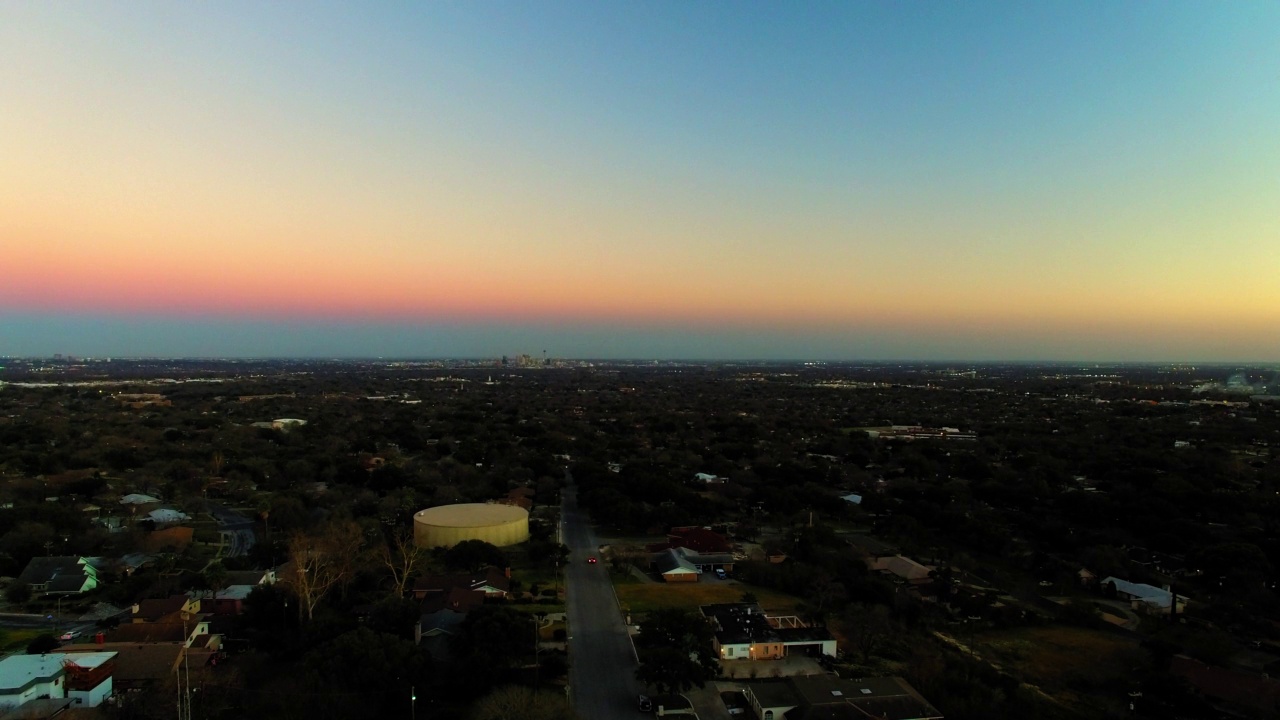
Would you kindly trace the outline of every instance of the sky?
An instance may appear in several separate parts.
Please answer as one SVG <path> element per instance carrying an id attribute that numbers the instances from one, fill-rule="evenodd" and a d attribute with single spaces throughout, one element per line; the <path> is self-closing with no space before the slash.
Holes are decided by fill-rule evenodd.
<path id="1" fill-rule="evenodd" d="M 1280 361 L 1280 2 L 1231 2 L 504 2 L 354 3 L 0 2 L 0 356 L 481 357 L 526 353 L 579 358 Z"/>

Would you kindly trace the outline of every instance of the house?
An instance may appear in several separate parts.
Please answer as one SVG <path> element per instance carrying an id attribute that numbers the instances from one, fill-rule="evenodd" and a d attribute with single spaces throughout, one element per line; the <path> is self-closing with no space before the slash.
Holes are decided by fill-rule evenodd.
<path id="1" fill-rule="evenodd" d="M 650 545 L 646 548 L 652 553 L 657 553 L 650 558 L 650 565 L 665 577 L 666 572 L 678 567 L 692 566 L 697 573 L 721 569 L 731 572 L 734 566 L 734 557 L 730 550 L 715 552 L 700 552 L 689 547 L 667 543 Z M 702 547 L 708 547 L 700 542 L 693 542 Z M 675 542 L 683 542 L 683 538 L 678 538 Z"/>
<path id="2" fill-rule="evenodd" d="M 132 606 L 131 623 L 163 623 L 180 622 L 184 619 L 190 619 L 198 613 L 200 608 L 200 602 L 185 595 L 173 595 L 167 598 L 159 599 L 145 599 Z"/>
<path id="3" fill-rule="evenodd" d="M 98 651 L 90 653 L 72 654 L 58 652 L 35 655 L 12 655 L 0 660 L 0 709 L 11 710 L 42 698 L 53 700 L 67 698 L 73 706 L 96 707 L 113 695 L 112 676 L 116 652 Z"/>
<path id="4" fill-rule="evenodd" d="M 211 634 L 209 615 L 200 613 L 200 600 L 183 595 L 175 595 L 167 598 L 144 600 L 133 606 L 130 622 L 100 634 L 102 642 L 146 644 L 174 644 L 203 653 L 217 652 L 221 645 L 221 636 Z"/>
<path id="5" fill-rule="evenodd" d="M 424 613 L 420 619 L 415 635 L 416 641 L 420 644 L 430 653 L 431 657 L 440 660 L 448 660 L 451 656 L 451 651 L 449 645 L 450 638 L 458 634 L 458 627 L 465 619 L 468 614 L 464 611 L 457 611 L 445 608 L 429 613 Z"/>
<path id="6" fill-rule="evenodd" d="M 502 584 L 497 578 L 508 581 L 503 587 L 509 587 L 509 581 L 504 573 L 495 577 L 482 580 L 474 576 L 439 576 L 445 580 L 432 582 L 428 579 L 421 579 L 415 585 L 415 595 L 423 600 L 421 616 L 414 637 L 434 658 L 447 659 L 451 654 L 448 640 L 457 633 L 457 626 L 463 622 L 470 611 L 482 605 L 487 597 L 505 596 L 505 591 L 495 586 Z M 420 588 L 438 585 L 438 589 L 429 589 L 419 596 Z"/>
<path id="7" fill-rule="evenodd" d="M 715 627 L 715 651 L 721 660 L 760 660 L 779 659 L 793 654 L 826 655 L 834 657 L 837 653 L 837 642 L 825 627 L 811 626 L 795 616 L 768 616 L 756 603 L 727 603 L 701 606 L 701 612 Z"/>
<path id="8" fill-rule="evenodd" d="M 144 518 L 158 525 L 165 524 L 171 524 L 191 519 L 188 515 L 179 511 L 169 508 L 157 508 L 149 512 Z"/>
<path id="9" fill-rule="evenodd" d="M 71 596 L 80 594 L 93 589 L 98 586 L 98 572 L 88 558 L 76 556 L 53 556 L 55 557 L 33 558 L 16 580 L 16 583 L 28 585 L 34 594 Z"/>
<path id="10" fill-rule="evenodd" d="M 1168 588 L 1161 588 L 1141 583 L 1134 583 L 1111 576 L 1103 580 L 1101 587 L 1107 592 L 1114 590 L 1115 596 L 1120 599 L 1130 601 L 1132 609 L 1150 612 L 1169 612 L 1173 601 L 1174 594 Z M 1184 611 L 1189 598 L 1181 595 L 1177 595 L 1176 613 L 1180 613 Z"/>
<path id="11" fill-rule="evenodd" d="M 756 681 L 745 683 L 744 694 L 759 720 L 838 720 L 866 720 L 870 718 L 885 720 L 941 720 L 944 716 L 903 679 L 895 677 L 848 679 L 827 675 L 792 676 L 782 680 Z"/>
<path id="12" fill-rule="evenodd" d="M 78 658 L 83 655 L 104 652 L 115 652 L 113 678 L 114 688 L 121 691 L 146 689 L 156 684 L 172 678 L 184 655 L 185 649 L 182 645 L 168 644 L 104 643 L 77 644 L 64 646 L 61 650 L 82 665 Z"/>
<path id="13" fill-rule="evenodd" d="M 106 566 L 115 570 L 124 576 L 128 576 L 155 560 L 153 555 L 141 553 L 131 553 L 114 560 L 109 560 L 105 562 Z M 98 563 L 99 558 L 93 558 L 95 567 L 102 568 L 104 563 Z"/>
<path id="14" fill-rule="evenodd" d="M 914 584 L 922 584 L 931 581 L 931 574 L 935 568 L 923 565 L 907 557 L 900 555 L 893 556 L 868 558 L 867 562 L 869 569 L 885 574 L 890 574 Z"/>
<path id="15" fill-rule="evenodd" d="M 495 567 L 490 567 L 479 573 L 469 574 L 423 576 L 416 579 L 413 588 L 414 599 L 423 600 L 431 595 L 447 593 L 455 588 L 478 592 L 488 598 L 506 598 L 510 591 L 510 569 L 502 570 Z"/>
<path id="16" fill-rule="evenodd" d="M 675 549 L 668 549 L 656 556 L 653 561 L 653 567 L 663 578 L 667 582 L 697 582 L 700 570 L 681 553 Z"/>
<path id="17" fill-rule="evenodd" d="M 157 504 L 161 501 L 159 499 L 149 495 L 138 493 L 131 493 L 122 497 L 119 502 L 124 505 L 140 506 Z"/>
<path id="18" fill-rule="evenodd" d="M 208 644 L 200 638 L 208 635 L 208 624 L 206 620 L 194 620 L 189 622 L 137 623 L 122 624 L 103 633 L 105 642 L 174 644 L 186 647 L 201 646 Z"/>
<path id="19" fill-rule="evenodd" d="M 215 615 L 222 616 L 243 614 L 244 603 L 252 592 L 259 586 L 255 585 L 231 585 L 214 592 L 213 597 L 201 601 L 201 608 Z"/>
<path id="20" fill-rule="evenodd" d="M 226 572 L 224 578 L 226 586 L 243 585 L 248 585 L 252 586 L 273 584 L 278 579 L 275 570 L 269 569 L 267 570 L 250 570 L 230 571 Z"/>

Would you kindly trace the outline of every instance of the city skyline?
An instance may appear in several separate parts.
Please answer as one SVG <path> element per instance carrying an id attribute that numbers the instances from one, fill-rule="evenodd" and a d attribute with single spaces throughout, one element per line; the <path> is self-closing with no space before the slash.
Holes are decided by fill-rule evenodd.
<path id="1" fill-rule="evenodd" d="M 0 355 L 303 357 L 480 357 L 546 349 L 558 357 L 708 359 L 851 359 L 1274 362 L 1280 354 L 1280 104 L 1279 7 L 1271 3 L 1023 5 L 1012 3 L 599 6 L 586 3 L 341 6 L 8 5 L 0 8 L 0 256 Z"/>

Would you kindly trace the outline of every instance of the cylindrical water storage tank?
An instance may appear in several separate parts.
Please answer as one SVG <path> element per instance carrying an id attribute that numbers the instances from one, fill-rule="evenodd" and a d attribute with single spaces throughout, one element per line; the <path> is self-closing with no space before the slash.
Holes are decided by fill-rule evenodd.
<path id="1" fill-rule="evenodd" d="M 481 540 L 499 547 L 514 545 L 529 540 L 528 512 L 521 507 L 509 505 L 472 503 L 440 506 L 418 511 L 414 516 L 414 533 L 415 543 L 419 548 L 450 547 L 465 540 Z"/>

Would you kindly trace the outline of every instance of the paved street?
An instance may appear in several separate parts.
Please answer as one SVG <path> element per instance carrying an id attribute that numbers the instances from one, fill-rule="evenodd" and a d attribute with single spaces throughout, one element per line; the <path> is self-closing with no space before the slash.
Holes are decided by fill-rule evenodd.
<path id="1" fill-rule="evenodd" d="M 635 656 L 612 589 L 605 563 L 588 564 L 587 558 L 598 555 L 598 541 L 585 516 L 578 510 L 575 489 L 569 486 L 563 493 L 562 513 L 563 541 L 570 549 L 566 578 L 569 644 L 570 648 L 570 684 L 572 699 L 579 716 L 593 720 L 634 720 L 642 716 L 635 701 L 642 690 L 639 682 L 634 679 Z"/>
<path id="2" fill-rule="evenodd" d="M 226 536 L 226 545 L 223 557 L 242 557 L 255 545 L 254 522 L 230 509 L 212 502 L 206 502 L 206 509 L 217 521 L 219 525 L 219 531 Z"/>

